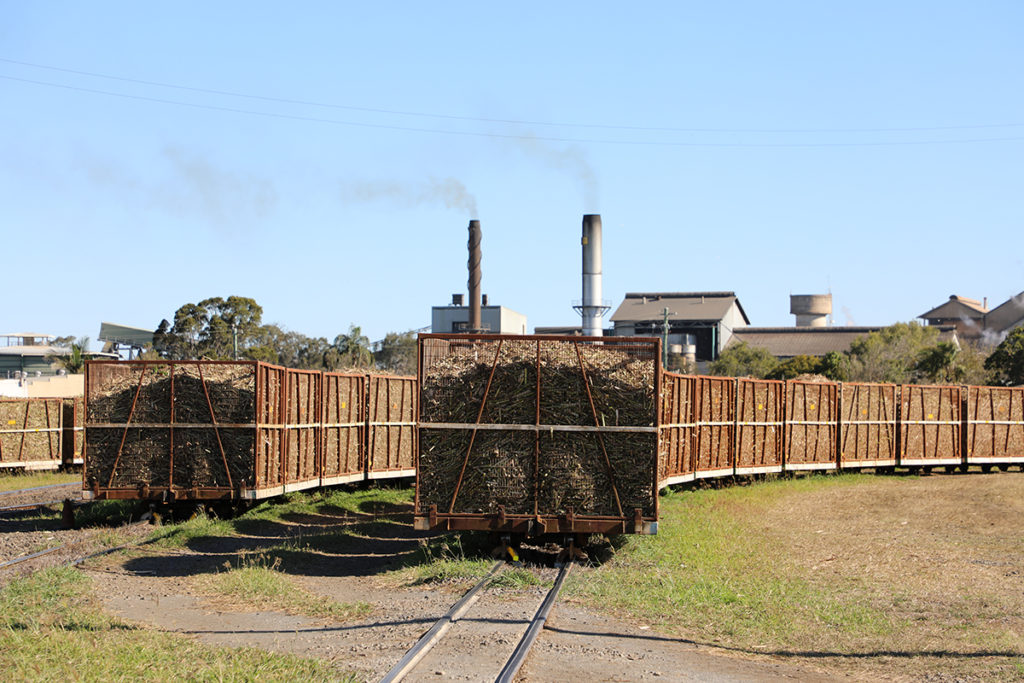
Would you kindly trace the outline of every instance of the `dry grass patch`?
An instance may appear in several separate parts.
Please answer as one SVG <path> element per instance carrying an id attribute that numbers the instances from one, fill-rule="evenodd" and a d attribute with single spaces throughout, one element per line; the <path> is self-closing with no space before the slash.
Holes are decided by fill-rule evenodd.
<path id="1" fill-rule="evenodd" d="M 618 611 L 679 636 L 747 652 L 772 654 L 863 677 L 903 677 L 934 680 L 1024 680 L 1024 475 L 1015 474 L 891 478 L 855 475 L 804 478 L 715 491 L 673 493 L 663 498 L 661 528 L 658 537 L 630 538 L 611 564 L 577 575 L 571 591 L 580 599 Z"/>

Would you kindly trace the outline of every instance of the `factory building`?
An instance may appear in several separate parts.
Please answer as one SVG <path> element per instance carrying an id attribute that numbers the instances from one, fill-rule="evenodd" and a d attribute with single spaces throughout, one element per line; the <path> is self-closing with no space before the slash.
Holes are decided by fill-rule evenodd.
<path id="1" fill-rule="evenodd" d="M 499 305 L 489 305 L 487 295 L 483 295 L 480 308 L 481 328 L 482 333 L 503 334 L 527 334 L 527 319 L 525 315 Z M 460 333 L 469 330 L 470 308 L 464 302 L 463 294 L 454 294 L 450 305 L 432 307 L 431 324 L 431 331 L 435 333 Z"/>
<path id="2" fill-rule="evenodd" d="M 674 351 L 698 362 L 715 360 L 730 341 L 735 331 L 749 325 L 749 320 L 734 292 L 679 292 L 673 293 L 657 292 L 626 293 L 625 299 L 611 316 L 615 336 L 650 336 L 663 337 L 665 324 L 668 324 L 668 344 L 670 352 Z"/>

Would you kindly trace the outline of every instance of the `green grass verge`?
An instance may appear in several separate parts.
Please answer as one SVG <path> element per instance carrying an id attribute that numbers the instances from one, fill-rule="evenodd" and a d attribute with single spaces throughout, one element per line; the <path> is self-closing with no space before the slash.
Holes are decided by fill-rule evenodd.
<path id="1" fill-rule="evenodd" d="M 353 675 L 336 670 L 327 662 L 264 652 L 249 648 L 219 648 L 201 645 L 185 637 L 142 629 L 103 614 L 90 596 L 90 580 L 75 570 L 66 568 L 47 570 L 13 582 L 0 593 L 0 668 L 6 681 L 129 680 L 164 681 L 279 681 L 316 680 L 353 682 L 357 680 Z"/>
<path id="2" fill-rule="evenodd" d="M 568 594 L 600 606 L 608 606 L 663 629 L 714 643 L 755 649 L 817 646 L 822 642 L 842 642 L 882 638 L 896 626 L 890 617 L 872 606 L 868 599 L 834 586 L 820 586 L 800 576 L 777 549 L 771 537 L 756 524 L 758 510 L 793 495 L 821 487 L 857 485 L 866 477 L 853 475 L 838 477 L 812 477 L 724 489 L 669 493 L 661 498 L 661 519 L 657 537 L 628 536 L 614 560 L 597 571 L 576 574 L 567 584 Z"/>
<path id="3" fill-rule="evenodd" d="M 342 622 L 366 616 L 372 611 L 371 606 L 366 602 L 342 603 L 316 595 L 304 589 L 296 581 L 279 571 L 280 560 L 264 553 L 241 557 L 234 568 L 228 565 L 226 572 L 200 578 L 199 586 L 206 593 L 217 596 L 232 603 L 250 608 L 273 610 Z"/>
<path id="4" fill-rule="evenodd" d="M 81 482 L 83 475 L 72 473 L 42 472 L 26 473 L 12 473 L 0 474 L 0 491 L 6 491 L 58 484 Z"/>

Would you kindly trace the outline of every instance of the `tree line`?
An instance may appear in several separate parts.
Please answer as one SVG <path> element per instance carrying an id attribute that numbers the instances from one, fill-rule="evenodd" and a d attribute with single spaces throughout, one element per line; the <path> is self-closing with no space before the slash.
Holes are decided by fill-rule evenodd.
<path id="1" fill-rule="evenodd" d="M 917 384 L 1024 385 L 1024 326 L 1015 329 L 994 349 L 969 342 L 940 341 L 937 328 L 911 322 L 896 324 L 858 337 L 844 353 L 832 352 L 824 356 L 799 355 L 782 361 L 764 349 L 753 347 L 744 342 L 730 346 L 709 367 L 710 374 L 722 376 L 746 376 L 763 379 L 791 379 L 804 375 L 819 375 L 835 381 L 872 382 Z"/>
<path id="2" fill-rule="evenodd" d="M 253 298 L 230 296 L 226 298 L 215 297 L 184 305 L 177 309 L 172 320 L 162 319 L 154 333 L 153 348 L 142 357 L 172 360 L 204 359 L 217 360 L 256 360 L 292 368 L 334 371 L 347 370 L 376 370 L 401 374 L 416 374 L 416 341 L 414 332 L 390 332 L 378 343 L 372 344 L 357 325 L 352 324 L 346 333 L 337 334 L 332 341 L 322 337 L 312 337 L 262 322 L 263 309 Z"/>

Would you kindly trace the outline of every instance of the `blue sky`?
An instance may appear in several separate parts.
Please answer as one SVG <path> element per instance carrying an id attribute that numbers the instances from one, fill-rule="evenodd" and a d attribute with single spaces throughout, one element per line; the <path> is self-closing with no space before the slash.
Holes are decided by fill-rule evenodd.
<path id="1" fill-rule="evenodd" d="M 788 294 L 833 292 L 835 324 L 880 325 L 913 318 L 955 293 L 999 303 L 1024 289 L 1024 40 L 1024 4 L 1017 2 L 448 3 L 70 2 L 29 3 L 0 0 L 0 216 L 3 282 L 8 293 L 0 328 L 96 337 L 101 320 L 153 328 L 183 304 L 212 296 L 249 295 L 264 307 L 264 321 L 329 340 L 355 323 L 372 338 L 430 324 L 430 309 L 466 288 L 466 224 L 479 217 L 483 230 L 483 289 L 493 302 L 527 314 L 530 327 L 578 323 L 571 304 L 580 297 L 580 224 L 583 213 L 601 213 L 604 226 L 604 295 L 615 307 L 627 291 L 735 291 L 754 325 L 792 325 Z"/>

